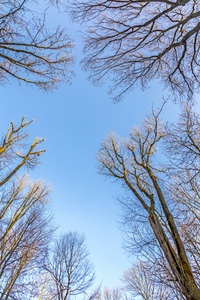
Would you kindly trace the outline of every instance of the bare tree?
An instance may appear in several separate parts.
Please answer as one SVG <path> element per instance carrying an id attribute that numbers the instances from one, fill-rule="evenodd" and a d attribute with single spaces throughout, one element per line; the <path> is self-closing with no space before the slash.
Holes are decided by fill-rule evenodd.
<path id="1" fill-rule="evenodd" d="M 89 296 L 89 300 L 91 299 L 91 300 L 95 299 L 93 300 L 128 300 L 127 296 L 125 295 L 124 291 L 120 290 L 119 288 L 115 288 L 111 289 L 106 288 L 102 291 L 99 290 L 99 291 L 90 297 Z"/>
<path id="2" fill-rule="evenodd" d="M 50 289 L 51 299 L 59 300 L 63 300 L 70 299 L 75 296 L 86 293 L 87 289 L 92 285 L 94 279 L 94 275 L 93 268 L 88 258 L 88 253 L 87 249 L 85 245 L 85 240 L 83 236 L 75 232 L 68 232 L 70 233 L 61 236 L 55 241 L 55 245 L 53 246 L 49 256 L 48 261 L 44 267 L 50 277 Z"/>
<path id="3" fill-rule="evenodd" d="M 182 113 L 180 115 L 179 120 L 177 124 L 167 124 L 166 129 L 167 134 L 165 139 L 166 151 L 169 155 L 168 154 L 168 159 L 172 162 L 176 162 L 175 168 L 182 171 L 186 170 L 192 172 L 197 175 L 200 171 L 200 159 L 199 161 L 200 153 L 200 119 L 198 115 L 193 108 L 193 105 L 189 104 L 184 104 Z"/>
<path id="4" fill-rule="evenodd" d="M 37 300 L 51 300 L 52 298 L 51 290 L 53 289 L 51 278 L 50 274 L 47 272 L 42 272 L 38 278 L 37 277 L 36 287 L 37 293 L 36 291 L 37 296 Z"/>
<path id="5" fill-rule="evenodd" d="M 36 0 L 10 0 L 6 1 L 2 1 L 0 9 L 0 77 L 2 85 L 11 78 L 15 78 L 22 82 L 30 83 L 37 86 L 42 89 L 47 90 L 51 90 L 57 86 L 60 81 L 66 80 L 70 79 L 71 73 L 70 67 L 72 62 L 72 55 L 71 50 L 72 46 L 72 42 L 65 32 L 65 30 L 58 28 L 53 32 L 48 31 L 45 19 L 45 11 L 42 15 L 41 10 L 42 9 L 46 11 L 45 4 L 55 4 L 59 1 L 45 1 L 40 2 Z M 41 8 L 37 8 L 40 3 Z"/>
<path id="6" fill-rule="evenodd" d="M 111 75 L 114 82 L 111 93 L 119 87 L 122 92 L 117 91 L 117 101 L 127 91 L 139 84 L 143 87 L 147 86 L 150 80 L 158 78 L 162 80 L 165 86 L 170 86 L 173 92 L 177 94 L 186 94 L 191 96 L 195 90 L 198 90 L 200 85 L 199 70 L 199 36 L 200 24 L 199 22 L 200 10 L 199 2 L 194 0 L 149 0 L 145 1 L 135 0 L 104 0 L 82 1 L 76 0 L 72 6 L 72 14 L 75 21 L 78 19 L 84 23 L 89 20 L 88 26 L 89 28 L 85 38 L 85 51 L 86 55 L 83 64 L 84 68 L 91 71 L 91 77 L 94 83 L 98 83 L 107 75 Z"/>
<path id="7" fill-rule="evenodd" d="M 199 228 L 200 230 L 198 203 L 199 203 L 199 173 L 192 179 L 188 183 L 185 179 L 183 185 L 180 181 L 188 175 L 191 168 L 186 168 L 177 178 L 177 173 L 172 170 L 166 162 L 162 166 L 156 157 L 156 153 L 158 146 L 170 132 L 166 132 L 163 127 L 159 118 L 160 112 L 154 113 L 143 122 L 143 127 L 139 128 L 132 128 L 129 139 L 123 140 L 112 134 L 105 140 L 99 153 L 100 173 L 121 182 L 126 189 L 131 192 L 132 197 L 121 201 L 124 207 L 125 214 L 124 219 L 125 228 L 129 237 L 131 252 L 134 244 L 141 255 L 145 256 L 151 262 L 154 269 L 159 271 L 158 274 L 163 276 L 162 281 L 171 286 L 188 300 L 196 300 L 200 298 L 199 281 Z M 190 133 L 186 127 L 180 127 L 179 132 L 185 128 L 184 134 L 189 138 Z M 180 164 L 176 161 L 174 157 L 171 163 L 179 169 Z M 171 148 L 178 146 L 171 139 Z M 180 145 L 179 156 L 185 148 Z M 183 122 L 188 122 L 188 114 Z M 194 200 L 190 207 L 190 198 Z M 195 143 L 199 144 L 198 137 Z M 190 153 L 190 147 L 186 148 Z M 157 157 L 164 157 L 161 154 Z"/>
<path id="8" fill-rule="evenodd" d="M 46 209 L 48 201 L 49 190 L 42 181 L 31 181 L 27 174 L 27 171 L 19 176 L 17 171 L 22 170 L 23 165 L 28 170 L 37 165 L 39 157 L 44 150 L 38 150 L 37 147 L 43 140 L 37 139 L 29 146 L 24 143 L 28 135 L 22 131 L 32 122 L 26 123 L 23 118 L 20 127 L 15 127 L 12 122 L 6 134 L 2 139 L 0 145 L 0 241 L 0 298 L 2 300 L 31 298 L 35 292 L 35 278 L 36 278 L 47 251 L 47 247 L 52 230 L 49 224 L 49 218 Z"/>
<path id="9" fill-rule="evenodd" d="M 139 297 L 139 299 L 148 300 L 155 300 L 153 299 L 160 300 L 181 299 L 185 299 L 183 298 L 178 298 L 174 292 L 174 288 L 173 290 L 169 289 L 169 287 L 164 284 L 162 284 L 156 280 L 155 276 L 152 276 L 152 270 L 149 270 L 149 265 L 147 261 L 140 261 L 138 264 L 132 265 L 132 267 L 124 273 L 122 280 L 125 286 L 125 290 L 129 292 L 133 297 Z"/>

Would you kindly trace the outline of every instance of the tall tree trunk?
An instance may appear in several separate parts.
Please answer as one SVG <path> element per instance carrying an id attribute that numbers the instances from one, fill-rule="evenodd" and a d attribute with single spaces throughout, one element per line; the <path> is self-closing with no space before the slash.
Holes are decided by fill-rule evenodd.
<path id="1" fill-rule="evenodd" d="M 190 266 L 187 262 L 183 261 L 179 258 L 177 254 L 174 250 L 168 238 L 165 233 L 159 220 L 156 214 L 152 213 L 149 217 L 149 221 L 151 226 L 158 241 L 162 249 L 167 260 L 174 275 L 176 280 L 177 280 L 181 289 L 187 300 L 200 300 L 200 291 L 197 286 L 194 279 Z"/>

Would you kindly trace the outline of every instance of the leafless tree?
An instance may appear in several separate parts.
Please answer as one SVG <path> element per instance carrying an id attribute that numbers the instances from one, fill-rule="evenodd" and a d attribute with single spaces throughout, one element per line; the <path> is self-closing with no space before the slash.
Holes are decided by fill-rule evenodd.
<path id="1" fill-rule="evenodd" d="M 26 139 L 28 136 L 23 130 L 32 122 L 26 123 L 23 117 L 20 127 L 15 127 L 12 123 L 4 137 L 1 139 L 0 148 L 0 299 L 4 300 L 15 299 L 31 299 L 35 291 L 35 280 L 47 251 L 47 247 L 52 230 L 49 224 L 49 218 L 46 209 L 48 201 L 49 190 L 42 181 L 32 181 L 27 174 L 27 170 L 37 165 L 38 158 L 44 150 L 37 150 L 38 146 L 42 143 L 43 139 L 35 139 L 33 143 L 29 146 L 25 144 Z M 22 171 L 22 166 L 27 167 L 23 175 Z M 17 174 L 20 169 L 22 174 Z"/>
<path id="2" fill-rule="evenodd" d="M 42 10 L 46 10 L 45 6 L 60 2 L 55 0 L 49 1 L 25 0 L 9 0 L 7 1 L 1 1 L 0 10 L 0 73 L 1 85 L 12 78 L 15 78 L 22 82 L 30 83 L 37 86 L 42 89 L 47 90 L 51 90 L 57 86 L 60 81 L 67 80 L 71 77 L 71 73 L 70 67 L 72 62 L 72 55 L 71 50 L 72 46 L 72 42 L 64 30 L 57 28 L 54 32 L 50 32 L 47 27 L 45 19 L 45 11 L 42 15 Z"/>
<path id="3" fill-rule="evenodd" d="M 53 289 L 51 277 L 49 273 L 47 272 L 42 272 L 38 278 L 37 279 L 36 284 L 36 288 L 37 300 L 50 300 L 52 299 L 52 295 L 51 290 Z"/>
<path id="4" fill-rule="evenodd" d="M 101 0 L 83 1 L 77 0 L 72 2 L 72 15 L 75 21 L 80 20 L 84 25 L 87 20 L 89 29 L 85 37 L 85 51 L 86 55 L 83 64 L 84 68 L 91 71 L 91 77 L 94 83 L 98 83 L 107 75 L 111 75 L 114 83 L 110 91 L 112 92 L 117 89 L 117 101 L 127 91 L 139 84 L 143 87 L 147 86 L 150 80 L 158 78 L 162 80 L 165 86 L 170 86 L 173 92 L 180 95 L 186 94 L 191 96 L 195 90 L 198 90 L 200 85 L 199 70 L 199 35 L 200 25 L 199 21 L 200 13 L 200 5 L 198 1 L 194 0 L 147 0 L 143 1 L 137 0 Z"/>
<path id="5" fill-rule="evenodd" d="M 128 300 L 127 296 L 125 295 L 124 291 L 120 290 L 119 288 L 115 288 L 111 289 L 106 288 L 102 291 L 97 291 L 99 292 L 94 294 L 96 295 L 90 297 L 89 300 L 91 299 L 91 300 L 95 299 L 93 300 Z"/>
<path id="6" fill-rule="evenodd" d="M 176 162 L 175 167 L 182 171 L 186 170 L 194 173 L 194 175 L 200 173 L 200 159 L 199 161 L 200 153 L 200 120 L 198 115 L 193 108 L 193 105 L 189 104 L 184 104 L 182 113 L 180 115 L 179 120 L 177 124 L 167 124 L 166 129 L 167 134 L 165 139 L 166 141 L 166 151 L 169 155 L 168 159 L 172 162 Z"/>
<path id="7" fill-rule="evenodd" d="M 93 268 L 88 258 L 88 253 L 87 249 L 85 245 L 85 240 L 83 236 L 75 232 L 68 232 L 70 233 L 61 236 L 55 241 L 55 245 L 53 246 L 49 256 L 48 261 L 44 267 L 50 277 L 49 293 L 51 294 L 51 299 L 59 300 L 63 300 L 70 299 L 76 296 L 81 294 L 85 294 L 87 290 L 92 284 L 94 279 L 94 275 Z"/>
<path id="8" fill-rule="evenodd" d="M 146 261 L 140 261 L 139 263 L 134 265 L 124 273 L 122 280 L 125 286 L 125 290 L 129 292 L 133 297 L 139 297 L 139 299 L 148 300 L 160 300 L 181 299 L 185 299 L 183 298 L 178 298 L 174 292 L 174 288 L 173 290 L 169 289 L 169 287 L 156 280 L 155 276 L 152 276 L 152 270 L 149 270 L 148 262 Z"/>
<path id="9" fill-rule="evenodd" d="M 122 139 L 111 133 L 104 142 L 98 156 L 99 161 L 100 173 L 121 182 L 124 187 L 130 192 L 130 198 L 126 197 L 121 202 L 124 209 L 124 227 L 129 239 L 129 243 L 130 251 L 136 251 L 148 260 L 155 275 L 159 274 L 161 282 L 173 289 L 182 297 L 188 300 L 196 300 L 200 298 L 199 265 L 199 232 L 200 228 L 199 217 L 199 172 L 194 178 L 190 178 L 191 166 L 192 161 L 197 161 L 189 158 L 188 165 L 185 157 L 185 169 L 179 164 L 181 154 L 184 156 L 185 146 L 180 143 L 175 144 L 173 135 L 175 131 L 166 131 L 161 122 L 159 117 L 161 110 L 157 114 L 154 110 L 152 115 L 143 121 L 143 126 L 140 128 L 132 128 L 129 139 Z M 159 144 L 160 146 L 171 133 L 171 139 L 168 139 L 168 149 L 171 144 L 171 149 L 179 147 L 177 162 L 176 156 L 172 157 L 170 163 L 167 162 L 163 153 L 157 153 Z M 178 128 L 175 136 L 183 136 L 182 130 L 189 141 L 192 130 L 192 126 L 189 132 L 187 128 L 188 117 L 190 116 L 195 119 L 191 109 L 189 115 L 185 113 L 186 109 L 183 113 L 185 117 L 182 121 L 186 125 Z M 159 163 L 159 158 L 164 160 L 164 164 Z M 192 154 L 192 150 L 188 146 L 187 151 Z M 199 145 L 199 141 L 198 137 L 194 142 Z M 178 171 L 181 167 L 182 172 L 177 176 Z M 195 155 L 200 155 L 196 150 Z M 186 181 L 186 176 L 191 179 Z"/>

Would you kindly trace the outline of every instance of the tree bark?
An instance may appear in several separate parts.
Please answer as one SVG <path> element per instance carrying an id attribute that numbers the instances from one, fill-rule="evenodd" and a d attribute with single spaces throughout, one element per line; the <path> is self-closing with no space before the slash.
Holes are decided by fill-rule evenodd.
<path id="1" fill-rule="evenodd" d="M 184 266 L 177 254 L 174 250 L 168 238 L 165 233 L 159 220 L 156 214 L 154 213 L 149 216 L 149 222 L 158 241 L 170 266 L 176 280 L 178 281 L 183 293 L 185 296 L 187 300 L 200 300 L 200 291 L 197 286 L 193 277 L 190 266 L 185 262 Z"/>

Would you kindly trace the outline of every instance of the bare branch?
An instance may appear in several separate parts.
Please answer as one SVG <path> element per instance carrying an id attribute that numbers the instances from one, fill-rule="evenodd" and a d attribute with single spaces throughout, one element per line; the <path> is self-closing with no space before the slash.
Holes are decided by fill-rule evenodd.
<path id="1" fill-rule="evenodd" d="M 88 21 L 88 31 L 85 37 L 85 51 L 86 55 L 83 61 L 83 65 L 86 71 L 90 71 L 90 77 L 95 85 L 99 83 L 105 76 L 110 75 L 113 81 L 113 85 L 110 92 L 115 91 L 116 96 L 115 99 L 120 100 L 123 94 L 139 84 L 142 88 L 146 87 L 152 79 L 159 79 L 163 82 L 165 86 L 169 86 L 176 96 L 185 94 L 191 97 L 196 89 L 197 91 L 200 86 L 199 71 L 199 35 L 200 25 L 199 21 L 200 11 L 199 1 L 194 0 L 180 1 L 154 0 L 140 1 L 142 0 L 113 1 L 107 0 L 84 2 L 76 0 L 72 5 L 72 19 L 84 22 Z"/>
<path id="2" fill-rule="evenodd" d="M 17 0 L 13 2 L 9 0 L 1 4 L 0 21 L 0 76 L 2 84 L 6 82 L 10 77 L 15 78 L 20 82 L 24 82 L 33 84 L 44 90 L 51 90 L 57 87 L 60 82 L 69 80 L 72 74 L 70 68 L 73 61 L 73 56 L 71 52 L 73 47 L 72 42 L 64 30 L 58 28 L 52 33 L 47 31 L 45 18 L 45 12 L 41 18 L 40 14 L 31 9 L 31 3 L 27 0 Z M 37 5 L 37 1 L 32 1 L 36 3 Z"/>

